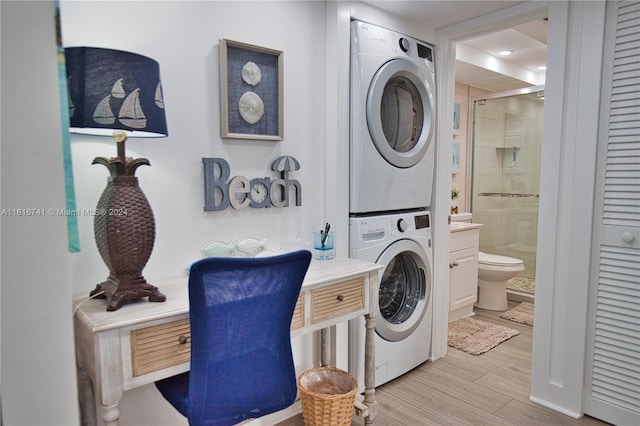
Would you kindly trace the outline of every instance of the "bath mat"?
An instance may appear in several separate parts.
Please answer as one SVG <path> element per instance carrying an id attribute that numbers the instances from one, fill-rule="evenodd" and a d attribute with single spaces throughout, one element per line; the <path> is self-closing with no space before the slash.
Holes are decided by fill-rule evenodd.
<path id="1" fill-rule="evenodd" d="M 517 306 L 499 315 L 499 318 L 507 319 L 508 320 L 533 326 L 534 304 L 527 302 L 522 302 Z"/>
<path id="2" fill-rule="evenodd" d="M 520 334 L 517 330 L 470 318 L 464 318 L 448 324 L 448 345 L 473 355 L 480 355 L 486 352 L 514 336 Z"/>
<path id="3" fill-rule="evenodd" d="M 517 276 L 510 279 L 506 282 L 506 288 L 509 290 L 513 290 L 531 294 L 535 293 L 535 287 L 536 283 L 535 279 L 530 278 L 526 277 Z"/>

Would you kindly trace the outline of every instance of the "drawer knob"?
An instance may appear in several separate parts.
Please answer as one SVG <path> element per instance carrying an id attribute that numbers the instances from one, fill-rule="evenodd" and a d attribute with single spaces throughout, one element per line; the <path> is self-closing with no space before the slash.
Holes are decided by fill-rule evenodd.
<path id="1" fill-rule="evenodd" d="M 186 344 L 189 340 L 189 338 L 187 336 L 181 335 L 178 340 L 180 344 Z"/>
<path id="2" fill-rule="evenodd" d="M 340 294 L 338 294 L 336 298 L 338 301 L 342 301 L 344 300 L 344 296 Z"/>

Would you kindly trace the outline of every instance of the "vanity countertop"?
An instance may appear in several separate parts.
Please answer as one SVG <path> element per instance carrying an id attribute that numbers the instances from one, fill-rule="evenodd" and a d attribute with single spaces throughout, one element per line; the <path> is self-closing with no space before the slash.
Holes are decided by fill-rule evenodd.
<path id="1" fill-rule="evenodd" d="M 482 224 L 465 222 L 452 222 L 450 225 L 450 231 L 451 233 L 456 232 L 460 232 L 465 230 L 476 229 L 481 227 L 485 225 Z"/>

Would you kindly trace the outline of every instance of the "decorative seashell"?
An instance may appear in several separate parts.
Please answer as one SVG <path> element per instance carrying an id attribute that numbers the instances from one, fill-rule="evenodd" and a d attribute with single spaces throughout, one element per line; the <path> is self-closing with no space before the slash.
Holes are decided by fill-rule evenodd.
<path id="1" fill-rule="evenodd" d="M 267 237 L 263 236 L 259 239 L 251 237 L 244 237 L 237 240 L 236 245 L 237 250 L 243 253 L 250 254 L 256 252 L 260 250 L 264 247 Z"/>
<path id="2" fill-rule="evenodd" d="M 234 256 L 237 254 L 236 250 L 235 243 L 228 244 L 223 242 L 217 241 L 206 243 L 202 248 L 201 251 L 205 256 L 210 257 L 216 257 L 228 255 Z"/>
<path id="3" fill-rule="evenodd" d="M 264 104 L 260 96 L 255 93 L 251 91 L 246 91 L 240 98 L 238 106 L 240 115 L 246 122 L 250 124 L 254 124 L 259 122 L 264 113 Z"/>
<path id="4" fill-rule="evenodd" d="M 248 84 L 252 86 L 256 86 L 261 80 L 261 71 L 257 64 L 251 61 L 246 63 L 243 67 L 241 72 L 243 80 Z"/>
<path id="5" fill-rule="evenodd" d="M 276 251 L 269 249 L 264 249 L 256 254 L 254 257 L 267 257 L 277 255 L 280 253 L 280 250 Z"/>

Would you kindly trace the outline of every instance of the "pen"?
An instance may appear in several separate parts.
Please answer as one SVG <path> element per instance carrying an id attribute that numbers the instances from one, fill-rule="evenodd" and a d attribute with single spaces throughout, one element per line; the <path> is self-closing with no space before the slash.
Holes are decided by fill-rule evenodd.
<path id="1" fill-rule="evenodd" d="M 327 222 L 325 226 L 325 228 L 324 233 L 321 229 L 322 240 L 321 238 L 321 244 L 323 248 L 325 247 L 326 239 L 327 239 L 330 228 L 330 224 Z"/>

